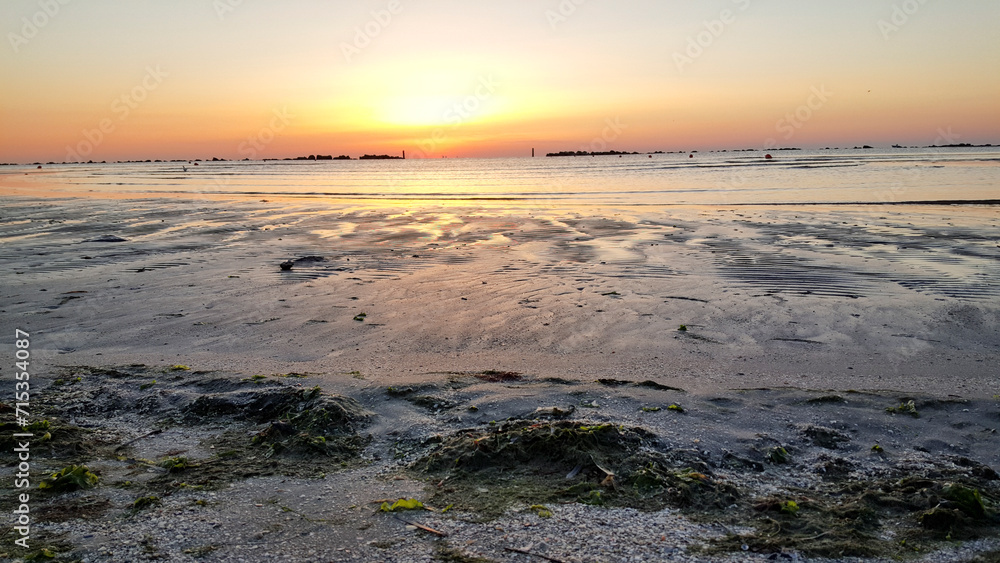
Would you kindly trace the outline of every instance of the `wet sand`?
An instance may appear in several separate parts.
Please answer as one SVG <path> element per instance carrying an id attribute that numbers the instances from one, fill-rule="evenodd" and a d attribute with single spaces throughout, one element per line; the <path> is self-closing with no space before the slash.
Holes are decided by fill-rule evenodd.
<path id="1" fill-rule="evenodd" d="M 373 413 L 365 467 L 333 471 L 321 480 L 326 500 L 295 501 L 312 495 L 318 481 L 299 477 L 249 479 L 219 493 L 227 499 L 197 518 L 217 525 L 200 531 L 169 529 L 195 539 L 163 550 L 168 553 L 209 544 L 219 528 L 232 536 L 206 560 L 266 560 L 240 539 L 242 530 L 288 518 L 281 505 L 315 518 L 341 518 L 336 525 L 308 526 L 317 536 L 290 549 L 300 557 L 336 545 L 332 560 L 429 560 L 440 546 L 363 507 L 378 499 L 426 495 L 426 485 L 403 468 L 428 451 L 427 438 L 525 416 L 539 408 L 573 409 L 572 420 L 642 426 L 657 436 L 664 451 L 695 449 L 724 478 L 752 490 L 808 485 L 830 459 L 829 449 L 806 437 L 808 426 L 824 427 L 851 444 L 840 449 L 849 475 L 957 465 L 963 457 L 998 468 L 998 397 L 1000 393 L 1000 221 L 993 206 L 745 206 L 650 209 L 524 209 L 495 206 L 418 208 L 333 206 L 312 200 L 39 199 L 4 197 L 0 228 L 3 328 L 30 331 L 35 375 L 44 384 L 78 370 L 89 393 L 121 392 L 94 372 L 61 366 L 152 366 L 128 377 L 145 381 L 173 364 L 189 366 L 178 386 L 198 379 L 195 373 L 226 373 L 232 379 L 297 372 L 327 393 L 352 397 Z M 504 545 L 491 525 L 477 526 L 471 507 L 451 523 L 436 513 L 430 522 L 472 542 L 451 546 L 502 560 L 533 560 L 501 549 L 535 544 L 519 505 L 504 524 L 514 536 Z M 54 405 L 81 426 L 103 428 L 119 444 L 148 433 L 168 411 L 109 413 L 75 411 L 57 388 L 43 388 L 34 395 L 41 405 L 51 391 Z M 176 451 L 200 460 L 213 457 L 204 440 L 226 426 L 178 428 L 137 444 L 129 455 L 155 460 Z M 753 461 L 774 444 L 787 444 L 798 460 L 794 477 L 767 470 L 757 477 L 729 475 L 718 464 L 727 453 Z M 74 528 L 69 538 L 95 560 L 115 560 L 102 552 L 157 533 L 138 523 L 119 532 L 98 525 L 97 540 Z M 668 552 L 661 545 L 609 552 L 607 560 L 683 554 L 690 539 L 677 539 Z M 594 560 L 568 541 L 548 541 L 549 554 L 567 561 Z M 490 371 L 517 374 L 519 380 L 449 384 L 452 379 Z M 269 532 L 263 542 L 291 541 L 309 520 L 296 520 Z M 167 515 L 203 493 L 178 490 L 160 510 Z M 130 468 L 98 460 L 107 481 L 126 480 Z M 916 419 L 884 411 L 912 399 L 923 415 Z M 616 526 L 641 526 L 648 515 L 614 513 Z M 388 387 L 417 390 L 437 405 L 386 393 Z M 412 559 L 380 546 L 387 537 L 413 552 Z M 134 499 L 120 494 L 110 501 L 120 511 Z M 888 457 L 871 455 L 872 444 L 884 444 Z M 90 242 L 106 236 L 121 237 L 121 242 Z M 577 507 L 556 507 L 557 518 Z M 667 408 L 683 404 L 682 416 Z"/>
<path id="2" fill-rule="evenodd" d="M 495 369 L 578 378 L 640 377 L 695 390 L 769 386 L 920 392 L 984 398 L 998 393 L 1000 233 L 994 206 L 936 206 L 676 208 L 658 212 L 473 209 L 325 209 L 321 204 L 163 200 L 6 200 L 0 230 L 5 283 L 1 303 L 7 323 L 16 321 L 35 334 L 35 353 L 53 364 L 172 362 L 214 369 L 327 372 L 359 370 L 386 383 L 408 373 Z M 317 256 L 283 272 L 281 261 Z M 85 242 L 106 235 L 124 237 L 125 242 Z"/>

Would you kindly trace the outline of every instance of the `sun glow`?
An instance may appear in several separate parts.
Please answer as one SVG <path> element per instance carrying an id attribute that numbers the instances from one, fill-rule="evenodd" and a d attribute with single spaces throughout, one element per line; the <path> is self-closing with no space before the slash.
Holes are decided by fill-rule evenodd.
<path id="1" fill-rule="evenodd" d="M 404 96 L 402 97 L 391 97 L 377 102 L 376 115 L 380 122 L 390 125 L 408 127 L 437 126 L 445 124 L 450 107 L 455 103 L 453 98 L 446 96 Z"/>
<path id="2" fill-rule="evenodd" d="M 47 15 L 36 0 L 0 1 L 0 21 L 20 22 L 7 35 L 20 37 L 0 57 L 7 84 L 0 105 L 0 162 L 60 161 L 214 157 L 231 159 L 292 157 L 311 154 L 379 154 L 401 151 L 420 156 L 510 156 L 595 148 L 636 151 L 758 147 L 775 137 L 783 145 L 809 147 L 872 144 L 931 144 L 947 126 L 965 143 L 995 143 L 1000 122 L 1000 73 L 994 72 L 1000 37 L 989 26 L 1000 14 L 999 2 L 929 3 L 907 17 L 913 22 L 887 36 L 875 23 L 894 16 L 882 3 L 848 0 L 855 10 L 838 3 L 777 2 L 783 7 L 741 9 L 746 2 L 723 2 L 740 20 L 704 47 L 705 23 L 720 18 L 718 8 L 695 2 L 645 2 L 641 7 L 581 2 L 566 21 L 551 19 L 537 2 L 489 3 L 402 3 L 389 19 L 385 0 L 378 9 L 356 2 L 246 2 L 221 16 L 202 0 L 149 3 L 127 10 L 110 0 L 71 4 L 44 33 L 20 38 Z M 789 134 L 786 119 L 806 104 L 811 118 Z M 831 93 L 820 110 L 810 104 L 811 87 Z M 670 53 L 703 52 L 679 69 Z M 760 65 L 782 51 L 782 64 Z M 146 80 L 150 67 L 163 82 Z M 190 17 L 196 4 L 204 17 Z"/>

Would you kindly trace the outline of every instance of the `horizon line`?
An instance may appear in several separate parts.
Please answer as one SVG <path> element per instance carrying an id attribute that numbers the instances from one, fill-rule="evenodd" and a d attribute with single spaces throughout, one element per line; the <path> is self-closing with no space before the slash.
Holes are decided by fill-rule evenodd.
<path id="1" fill-rule="evenodd" d="M 849 147 L 818 147 L 814 148 L 794 147 L 689 150 L 666 151 L 662 150 L 650 151 L 561 151 L 537 156 L 531 155 L 509 156 L 459 156 L 419 157 L 411 158 L 390 156 L 386 154 L 376 155 L 363 154 L 374 158 L 350 157 L 346 155 L 337 156 L 316 154 L 307 156 L 260 158 L 255 159 L 221 158 L 217 157 L 195 158 L 146 159 L 69 161 L 0 162 L 0 166 L 28 166 L 51 165 L 97 164 L 179 163 L 210 162 L 320 162 L 354 160 L 418 160 L 471 159 L 538 158 L 565 158 L 581 156 L 625 156 L 714 153 L 749 152 L 764 152 L 768 151 L 781 152 L 841 150 L 931 149 L 948 148 L 1000 148 L 1000 143 L 953 143 L 955 144 L 917 146 L 891 145 L 887 147 L 868 145 Z"/>

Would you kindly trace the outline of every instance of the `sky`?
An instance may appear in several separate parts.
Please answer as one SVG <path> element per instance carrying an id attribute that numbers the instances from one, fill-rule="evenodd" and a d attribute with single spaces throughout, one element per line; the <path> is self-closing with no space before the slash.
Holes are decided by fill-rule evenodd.
<path id="1" fill-rule="evenodd" d="M 509 0 L 498 2 L 443 0 L 5 0 L 0 5 L 0 162 L 226 158 L 282 158 L 313 154 L 407 154 L 407 158 L 526 156 L 564 150 L 676 151 L 746 148 L 1000 143 L 1000 0 L 840 0 L 833 2 L 790 0 Z"/>

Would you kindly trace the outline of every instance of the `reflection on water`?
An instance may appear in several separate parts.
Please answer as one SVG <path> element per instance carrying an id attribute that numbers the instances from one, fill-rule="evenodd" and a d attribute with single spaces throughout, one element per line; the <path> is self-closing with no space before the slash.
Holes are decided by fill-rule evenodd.
<path id="1" fill-rule="evenodd" d="M 888 152 L 835 150 L 825 151 L 777 151 L 773 160 L 765 160 L 763 152 L 676 154 L 549 158 L 292 162 L 203 162 L 197 167 L 174 163 L 158 163 L 50 166 L 38 174 L 33 169 L 14 167 L 0 175 L 0 193 L 39 195 L 41 191 L 67 195 L 130 197 L 171 196 L 314 199 L 325 203 L 354 204 L 363 207 L 418 204 L 504 206 L 552 206 L 562 208 L 601 206 L 712 205 L 798 203 L 885 203 L 911 201 L 997 200 L 1000 183 L 1000 152 L 996 148 L 968 149 L 899 149 Z M 12 191 L 10 185 L 15 178 L 20 189 Z"/>

